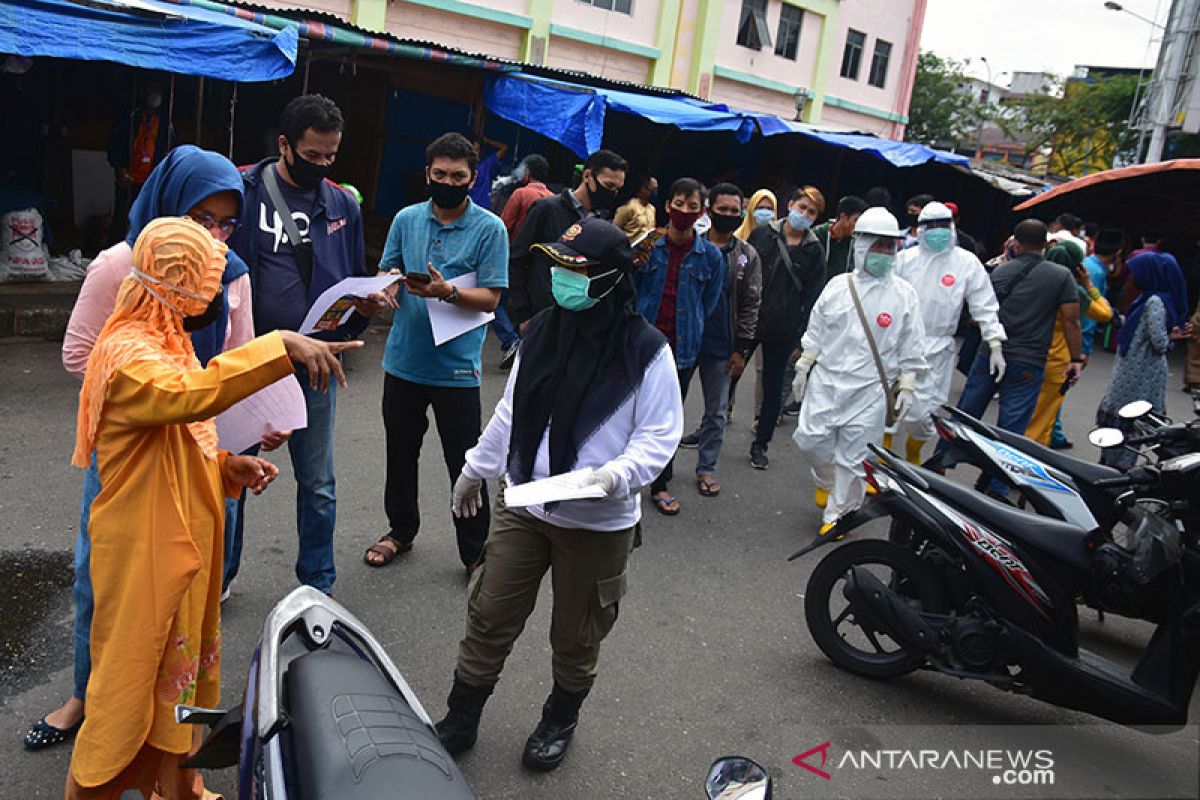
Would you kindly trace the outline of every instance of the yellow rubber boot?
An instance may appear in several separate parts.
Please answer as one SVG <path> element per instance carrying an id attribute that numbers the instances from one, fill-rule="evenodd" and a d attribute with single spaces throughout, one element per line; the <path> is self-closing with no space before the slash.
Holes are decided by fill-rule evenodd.
<path id="1" fill-rule="evenodd" d="M 836 523 L 823 523 L 820 527 L 818 532 L 819 536 L 825 536 L 834 528 Z"/>
<path id="2" fill-rule="evenodd" d="M 893 441 L 893 434 L 889 433 L 885 433 L 883 439 L 883 447 L 889 451 L 892 449 Z"/>
<path id="3" fill-rule="evenodd" d="M 908 437 L 906 443 L 906 460 L 910 463 L 918 465 L 922 463 L 921 453 L 923 447 L 926 442 L 922 440 L 912 437 Z"/>
<path id="4" fill-rule="evenodd" d="M 830 492 L 827 490 L 817 487 L 814 491 L 814 500 L 818 508 L 824 509 L 827 505 Z"/>

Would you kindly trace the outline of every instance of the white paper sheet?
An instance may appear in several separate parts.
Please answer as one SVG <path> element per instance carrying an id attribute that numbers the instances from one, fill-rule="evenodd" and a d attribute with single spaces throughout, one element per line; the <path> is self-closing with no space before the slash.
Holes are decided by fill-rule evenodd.
<path id="1" fill-rule="evenodd" d="M 386 288 L 399 280 L 401 276 L 384 274 L 370 277 L 353 277 L 344 279 L 323 292 L 309 310 L 298 332 L 302 334 L 309 334 L 320 331 L 332 331 L 345 322 L 353 310 L 352 299 L 366 299 L 369 295 L 382 293 Z"/>
<path id="2" fill-rule="evenodd" d="M 456 305 L 431 298 L 426 298 L 429 317 L 435 345 L 438 346 L 480 326 L 491 322 L 495 316 L 493 312 L 479 312 L 461 308 Z M 477 287 L 477 277 L 475 273 L 468 273 L 445 281 L 461 289 L 472 289 Z"/>
<path id="3" fill-rule="evenodd" d="M 265 434 L 276 432 L 285 432 L 307 427 L 307 413 L 303 390 L 294 375 L 282 379 L 240 401 L 215 418 L 220 447 L 233 453 L 239 453 L 260 441 Z"/>
<path id="4" fill-rule="evenodd" d="M 598 499 L 606 496 L 602 487 L 593 484 L 588 486 L 587 481 L 594 469 L 587 468 L 515 486 L 507 487 L 504 491 L 504 501 L 507 506 L 515 508 L 576 499 Z"/>

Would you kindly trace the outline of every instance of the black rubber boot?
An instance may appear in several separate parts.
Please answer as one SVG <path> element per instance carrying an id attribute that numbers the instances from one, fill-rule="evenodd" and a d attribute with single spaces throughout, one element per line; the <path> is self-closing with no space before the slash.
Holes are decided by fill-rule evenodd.
<path id="1" fill-rule="evenodd" d="M 457 756 L 471 749 L 476 742 L 479 724 L 483 708 L 492 692 L 492 687 L 475 687 L 463 682 L 456 676 L 447 701 L 448 711 L 445 717 L 435 725 L 439 740 L 451 756 Z"/>
<path id="2" fill-rule="evenodd" d="M 543 707 L 542 719 L 527 741 L 524 749 L 522 761 L 526 767 L 540 771 L 550 771 L 556 769 L 563 761 L 577 725 L 580 707 L 588 692 L 570 693 L 556 684 Z"/>

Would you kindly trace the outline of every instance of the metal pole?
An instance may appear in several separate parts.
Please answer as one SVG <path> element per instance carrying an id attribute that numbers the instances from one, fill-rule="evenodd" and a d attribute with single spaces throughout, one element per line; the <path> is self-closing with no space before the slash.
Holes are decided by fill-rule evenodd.
<path id="1" fill-rule="evenodd" d="M 229 137 L 228 146 L 228 159 L 233 162 L 234 138 L 235 121 L 238 87 L 238 83 L 234 82 L 231 96 L 230 105 Z"/>
<path id="2" fill-rule="evenodd" d="M 1159 93 L 1157 99 L 1157 107 L 1153 112 L 1151 138 L 1145 161 L 1149 163 L 1161 161 L 1165 147 L 1167 134 L 1174 122 L 1172 118 L 1181 79 L 1187 66 L 1188 42 L 1195 32 L 1200 0 L 1174 0 L 1162 44 L 1163 56 L 1158 60 L 1162 71 L 1159 81 Z"/>

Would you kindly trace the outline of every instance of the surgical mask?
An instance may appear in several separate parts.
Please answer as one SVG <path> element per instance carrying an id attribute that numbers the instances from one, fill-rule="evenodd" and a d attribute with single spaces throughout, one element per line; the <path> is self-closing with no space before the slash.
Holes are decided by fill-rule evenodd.
<path id="1" fill-rule="evenodd" d="M 800 213 L 798 210 L 793 209 L 789 211 L 788 220 L 788 224 L 793 230 L 802 231 L 808 230 L 812 226 L 812 221 L 806 216 Z"/>
<path id="2" fill-rule="evenodd" d="M 303 190 L 316 190 L 328 176 L 331 170 L 331 165 L 318 165 L 299 156 L 293 148 L 291 161 L 287 163 L 288 171 L 293 182 Z"/>
<path id="3" fill-rule="evenodd" d="M 597 188 L 587 187 L 589 201 L 593 211 L 598 213 L 611 209 L 615 203 L 617 192 L 603 185 L 593 175 L 591 179 Z"/>
<path id="4" fill-rule="evenodd" d="M 741 225 L 743 218 L 741 215 L 728 214 L 718 214 L 710 211 L 709 216 L 712 222 L 712 228 L 723 234 L 729 234 L 736 230 Z"/>
<path id="5" fill-rule="evenodd" d="M 224 291 L 222 287 L 217 293 L 202 314 L 191 316 L 183 316 L 183 327 L 186 332 L 192 332 L 201 330 L 216 322 L 224 310 Z"/>
<path id="6" fill-rule="evenodd" d="M 589 293 L 591 285 L 593 279 L 585 275 L 562 267 L 555 266 L 551 268 L 552 294 L 557 304 L 564 309 L 570 311 L 583 311 L 591 308 L 616 287 L 616 283 L 598 298 L 591 297 Z M 595 278 L 602 278 L 612 274 L 617 270 L 611 270 Z"/>
<path id="7" fill-rule="evenodd" d="M 772 222 L 775 218 L 775 213 L 773 209 L 767 208 L 761 208 L 753 210 L 753 217 L 757 225 Z"/>
<path id="8" fill-rule="evenodd" d="M 435 206 L 446 210 L 455 209 L 462 205 L 468 194 L 470 186 L 465 184 L 460 186 L 431 180 L 429 186 L 431 198 Z"/>
<path id="9" fill-rule="evenodd" d="M 153 296 L 170 309 L 182 314 L 183 310 L 166 299 L 153 288 L 152 283 L 166 290 L 174 292 L 203 304 L 207 312 L 207 307 L 211 303 L 211 299 L 153 277 L 135 267 L 130 272 L 134 279 L 139 283 Z"/>
<path id="10" fill-rule="evenodd" d="M 672 226 L 677 230 L 682 231 L 686 231 L 690 230 L 701 216 L 701 212 L 691 212 L 681 209 L 673 207 L 668 207 L 668 213 Z"/>
<path id="11" fill-rule="evenodd" d="M 895 255 L 882 253 L 870 252 L 865 254 L 864 263 L 864 268 L 867 273 L 877 278 L 882 278 L 890 272 L 894 263 Z"/>
<path id="12" fill-rule="evenodd" d="M 936 253 L 940 253 L 945 251 L 950 248 L 952 241 L 952 233 L 950 229 L 946 228 L 932 228 L 920 233 L 920 239 L 921 243 L 930 250 Z"/>

